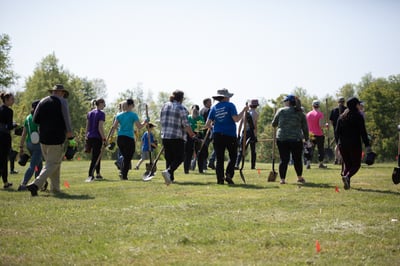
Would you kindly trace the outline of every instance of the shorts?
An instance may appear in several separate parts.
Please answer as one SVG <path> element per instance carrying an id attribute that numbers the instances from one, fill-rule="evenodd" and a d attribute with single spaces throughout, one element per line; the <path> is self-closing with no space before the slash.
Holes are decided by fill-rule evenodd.
<path id="1" fill-rule="evenodd" d="M 141 154 L 141 159 L 144 160 L 148 160 L 149 158 L 149 151 L 142 151 Z"/>

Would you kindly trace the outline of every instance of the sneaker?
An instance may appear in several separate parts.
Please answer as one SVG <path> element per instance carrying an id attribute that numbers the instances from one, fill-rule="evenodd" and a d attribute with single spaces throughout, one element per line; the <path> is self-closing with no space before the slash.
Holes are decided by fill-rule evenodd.
<path id="1" fill-rule="evenodd" d="M 10 174 L 18 174 L 18 171 L 12 170 L 11 169 Z"/>
<path id="2" fill-rule="evenodd" d="M 344 189 L 346 190 L 349 190 L 350 188 L 350 180 L 347 176 L 343 176 L 342 179 L 344 185 Z"/>
<path id="3" fill-rule="evenodd" d="M 98 175 L 97 174 L 95 178 L 97 179 L 95 180 L 103 180 L 103 177 L 99 174 Z"/>
<path id="4" fill-rule="evenodd" d="M 214 170 L 215 170 L 215 165 L 213 163 L 209 163 L 208 166 L 210 168 Z"/>
<path id="5" fill-rule="evenodd" d="M 4 184 L 3 188 L 5 189 L 9 188 L 14 184 L 7 182 L 8 183 Z"/>
<path id="6" fill-rule="evenodd" d="M 225 180 L 229 185 L 233 185 L 234 183 L 231 177 L 227 175 L 225 179 Z"/>
<path id="7" fill-rule="evenodd" d="M 172 183 L 171 179 L 171 175 L 168 170 L 167 168 L 166 170 L 162 171 L 162 175 L 164 178 L 166 186 L 167 185 L 171 184 Z"/>
<path id="8" fill-rule="evenodd" d="M 23 191 L 27 190 L 26 185 L 21 184 L 21 186 L 20 184 L 17 190 L 18 191 Z"/>
<path id="9" fill-rule="evenodd" d="M 86 180 L 84 181 L 87 182 L 92 182 L 94 180 L 94 176 L 88 176 Z"/>
<path id="10" fill-rule="evenodd" d="M 26 188 L 31 192 L 31 196 L 38 196 L 37 190 L 38 192 L 38 186 L 32 183 L 33 184 L 28 185 Z"/>
<path id="11" fill-rule="evenodd" d="M 328 167 L 322 163 L 320 163 L 319 166 L 319 168 L 324 169 L 326 169 Z"/>
<path id="12" fill-rule="evenodd" d="M 281 179 L 280 182 L 280 184 L 286 184 L 285 179 Z"/>
<path id="13" fill-rule="evenodd" d="M 306 182 L 304 178 L 303 177 L 299 177 L 301 178 L 298 178 L 297 182 L 299 183 L 303 183 L 304 184 Z"/>

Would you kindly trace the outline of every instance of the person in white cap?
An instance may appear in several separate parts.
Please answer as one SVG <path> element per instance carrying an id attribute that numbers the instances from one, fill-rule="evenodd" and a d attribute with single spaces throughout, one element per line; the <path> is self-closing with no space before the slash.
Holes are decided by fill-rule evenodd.
<path id="1" fill-rule="evenodd" d="M 325 124 L 324 119 L 324 114 L 319 110 L 320 106 L 320 102 L 318 100 L 314 100 L 312 103 L 313 110 L 307 113 L 306 118 L 310 133 L 314 136 L 309 138 L 312 140 L 313 146 L 312 151 L 314 151 L 314 147 L 317 146 L 318 154 L 319 168 L 328 168 L 323 163 L 324 158 L 325 154 L 324 147 L 324 143 L 325 137 L 323 132 L 323 128 Z M 307 169 L 310 169 L 310 160 L 307 160 Z"/>

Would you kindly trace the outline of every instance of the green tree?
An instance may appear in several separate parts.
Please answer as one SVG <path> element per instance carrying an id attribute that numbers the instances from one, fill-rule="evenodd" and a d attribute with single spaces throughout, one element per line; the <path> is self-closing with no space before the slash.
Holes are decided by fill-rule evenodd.
<path id="1" fill-rule="evenodd" d="M 12 85 L 17 81 L 18 77 L 18 76 L 12 69 L 12 62 L 9 55 L 10 51 L 12 47 L 10 41 L 10 37 L 6 34 L 0 34 L 0 88 L 6 88 Z"/>
<path id="2" fill-rule="evenodd" d="M 400 75 L 395 76 L 391 76 L 387 79 L 382 78 L 374 79 L 369 79 L 369 82 L 361 84 L 359 93 L 360 99 L 364 100 L 365 108 L 365 116 L 367 131 L 371 134 L 372 140 L 373 148 L 378 154 L 380 160 L 393 160 L 397 154 L 397 125 L 400 124 L 400 107 L 397 100 L 400 99 Z"/>

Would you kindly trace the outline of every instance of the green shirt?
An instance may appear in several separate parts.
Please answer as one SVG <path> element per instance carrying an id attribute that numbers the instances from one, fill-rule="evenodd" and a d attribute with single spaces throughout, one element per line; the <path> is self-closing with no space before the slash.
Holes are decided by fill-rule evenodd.
<path id="1" fill-rule="evenodd" d="M 297 110 L 293 107 L 283 107 L 278 110 L 273 119 L 272 124 L 273 127 L 277 127 L 277 139 L 281 141 L 300 141 L 304 139 L 307 140 L 309 139 L 309 134 L 307 122 L 306 117 L 303 112 Z"/>
<path id="2" fill-rule="evenodd" d="M 30 137 L 32 132 L 38 132 L 38 124 L 37 124 L 33 122 L 33 118 L 32 114 L 29 114 L 26 118 L 24 122 L 24 126 L 26 130 L 27 134 L 26 138 L 26 142 L 31 142 L 31 138 Z"/>

